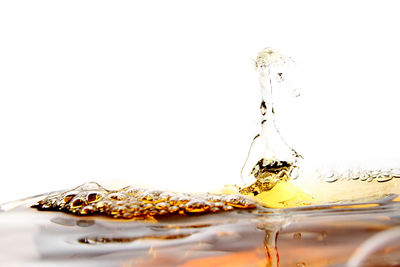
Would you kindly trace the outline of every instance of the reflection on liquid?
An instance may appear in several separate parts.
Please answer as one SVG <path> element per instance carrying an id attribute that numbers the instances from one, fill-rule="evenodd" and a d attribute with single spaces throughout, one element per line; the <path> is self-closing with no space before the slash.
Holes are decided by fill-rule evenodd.
<path id="1" fill-rule="evenodd" d="M 0 228 L 3 232 L 0 241 L 2 263 L 18 263 L 30 266 L 76 265 L 83 266 L 319 266 L 398 266 L 400 262 L 400 231 L 398 227 L 400 220 L 398 195 L 392 195 L 383 199 L 362 203 L 310 206 L 285 209 L 269 209 L 237 210 L 229 212 L 204 215 L 176 215 L 156 217 L 157 221 L 141 220 L 109 219 L 105 217 L 92 216 L 86 217 L 53 212 L 39 212 L 30 208 L 28 203 L 0 214 Z M 19 249 L 14 240 L 3 237 L 15 237 L 19 244 L 24 244 L 24 250 Z M 22 235 L 25 241 L 19 240 Z"/>

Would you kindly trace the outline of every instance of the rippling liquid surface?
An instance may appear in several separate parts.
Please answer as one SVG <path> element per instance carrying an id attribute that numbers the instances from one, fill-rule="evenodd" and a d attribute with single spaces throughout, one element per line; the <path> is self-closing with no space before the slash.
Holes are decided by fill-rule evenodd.
<path id="1" fill-rule="evenodd" d="M 265 208 L 245 209 L 200 215 L 178 215 L 156 216 L 150 219 L 110 219 L 104 216 L 81 216 L 51 211 L 38 211 L 29 207 L 46 195 L 4 205 L 0 214 L 0 262 L 5 266 L 80 266 L 400 266 L 400 204 L 396 195 L 390 195 L 383 199 L 376 201 L 338 205 L 326 205 L 301 207 L 288 209 L 269 209 Z"/>

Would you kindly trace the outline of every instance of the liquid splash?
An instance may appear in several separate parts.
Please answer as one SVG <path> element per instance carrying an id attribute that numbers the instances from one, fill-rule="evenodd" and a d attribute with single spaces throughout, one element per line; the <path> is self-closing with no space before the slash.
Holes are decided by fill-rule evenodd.
<path id="1" fill-rule="evenodd" d="M 275 118 L 274 95 L 275 90 L 282 89 L 280 85 L 284 79 L 285 74 L 279 68 L 292 61 L 291 59 L 284 56 L 278 51 L 271 48 L 264 48 L 258 55 L 255 61 L 255 67 L 259 74 L 259 82 L 261 90 L 262 99 L 260 107 L 261 115 L 261 132 L 254 139 L 241 173 L 243 181 L 243 185 L 238 186 L 239 192 L 246 195 L 255 197 L 267 206 L 279 208 L 307 205 L 313 203 L 313 199 L 299 187 L 289 181 L 296 179 L 298 174 L 300 165 L 303 157 L 291 147 L 287 143 L 281 135 L 276 124 Z"/>
<path id="2" fill-rule="evenodd" d="M 262 98 L 260 109 L 262 116 L 261 122 L 262 128 L 261 133 L 255 137 L 252 144 L 245 164 L 242 169 L 242 177 L 245 186 L 241 187 L 240 191 L 246 193 L 253 191 L 257 194 L 271 189 L 280 181 L 286 181 L 295 178 L 295 172 L 302 158 L 303 157 L 287 144 L 280 134 L 275 121 L 275 113 L 273 97 L 275 90 L 280 89 L 277 83 L 281 82 L 283 78 L 283 73 L 279 71 L 279 67 L 286 64 L 291 61 L 279 52 L 271 48 L 264 48 L 258 55 L 255 61 L 255 66 L 259 73 L 259 80 Z"/>
<path id="3" fill-rule="evenodd" d="M 258 72 L 262 98 L 260 107 L 261 115 L 261 132 L 254 139 L 249 151 L 248 156 L 241 173 L 243 184 L 237 186 L 240 193 L 256 198 L 266 206 L 277 208 L 285 208 L 326 203 L 349 202 L 356 202 L 369 199 L 377 199 L 400 192 L 400 180 L 393 178 L 400 178 L 400 168 L 373 170 L 362 170 L 352 169 L 340 171 L 336 169 L 331 170 L 326 167 L 320 170 L 300 154 L 285 141 L 281 135 L 275 119 L 275 110 L 274 105 L 276 101 L 275 97 L 280 90 L 289 90 L 284 84 L 286 74 L 283 70 L 287 64 L 291 64 L 293 61 L 278 51 L 271 48 L 265 48 L 258 55 L 255 61 L 255 67 Z"/>
<path id="4" fill-rule="evenodd" d="M 400 168 L 373 170 L 329 170 L 307 169 L 306 160 L 286 143 L 280 134 L 274 119 L 273 94 L 286 75 L 274 68 L 291 60 L 276 51 L 268 48 L 259 53 L 255 65 L 260 74 L 262 126 L 262 131 L 254 140 L 242 172 L 243 184 L 236 187 L 230 186 L 214 194 L 176 193 L 128 186 L 117 190 L 109 190 L 96 183 L 87 183 L 70 190 L 58 191 L 0 205 L 0 262 L 5 265 L 42 266 L 255 266 L 400 266 L 400 260 L 400 194 Z"/>
<path id="5" fill-rule="evenodd" d="M 260 107 L 261 115 L 261 132 L 254 138 L 241 173 L 243 184 L 222 189 L 218 194 L 194 194 L 169 192 L 139 188 L 132 186 L 112 191 L 106 189 L 95 183 L 86 184 L 64 192 L 57 192 L 43 199 L 33 206 L 40 210 L 52 210 L 84 215 L 98 214 L 125 219 L 154 217 L 163 215 L 212 213 L 237 209 L 247 209 L 259 207 L 276 208 L 287 208 L 327 203 L 346 202 L 356 202 L 381 198 L 400 191 L 400 180 L 392 178 L 400 178 L 400 169 L 364 170 L 349 170 L 341 173 L 336 170 L 327 170 L 307 169 L 307 164 L 303 157 L 284 140 L 279 131 L 275 118 L 274 96 L 278 90 L 288 90 L 283 85 L 286 75 L 281 68 L 293 61 L 278 51 L 271 48 L 264 48 L 258 55 L 255 61 L 255 67 L 258 72 L 262 98 Z"/>

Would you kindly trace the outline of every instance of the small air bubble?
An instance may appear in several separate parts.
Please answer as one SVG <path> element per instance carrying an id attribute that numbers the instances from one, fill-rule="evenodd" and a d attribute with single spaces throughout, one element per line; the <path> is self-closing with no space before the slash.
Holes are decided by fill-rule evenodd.
<path id="1" fill-rule="evenodd" d="M 324 179 L 326 182 L 330 183 L 334 182 L 338 180 L 338 175 L 333 172 L 327 172 L 329 173 L 325 174 Z"/>
<path id="2" fill-rule="evenodd" d="M 392 169 L 391 171 L 391 175 L 395 178 L 400 178 L 400 169 Z"/>
<path id="3" fill-rule="evenodd" d="M 112 193 L 108 195 L 108 198 L 114 200 L 120 201 L 125 200 L 127 196 L 125 194 L 119 193 Z"/>
<path id="4" fill-rule="evenodd" d="M 378 174 L 377 177 L 377 181 L 380 182 L 385 182 L 389 181 L 393 178 L 391 174 L 391 170 L 384 170 Z"/>
<path id="5" fill-rule="evenodd" d="M 102 194 L 95 192 L 90 192 L 87 196 L 87 201 L 90 203 L 97 201 L 99 201 L 103 196 Z"/>
<path id="6" fill-rule="evenodd" d="M 71 205 L 71 207 L 75 208 L 80 207 L 84 204 L 84 200 L 80 199 L 82 198 L 76 198 L 78 199 L 74 199 Z"/>

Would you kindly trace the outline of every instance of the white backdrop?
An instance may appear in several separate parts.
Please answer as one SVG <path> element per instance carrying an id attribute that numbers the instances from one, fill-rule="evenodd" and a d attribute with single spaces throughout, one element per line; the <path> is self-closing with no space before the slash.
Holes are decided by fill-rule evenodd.
<path id="1" fill-rule="evenodd" d="M 0 202 L 72 186 L 88 181 L 121 181 L 177 190 L 205 190 L 240 181 L 239 174 L 250 144 L 258 129 L 260 98 L 257 79 L 251 60 L 264 46 L 272 46 L 293 57 L 297 61 L 298 85 L 302 94 L 294 121 L 282 126 L 289 142 L 305 155 L 322 163 L 359 161 L 375 158 L 398 160 L 400 144 L 398 136 L 400 42 L 398 36 L 399 19 L 397 1 L 202 1 L 1 1 L 0 6 Z"/>

